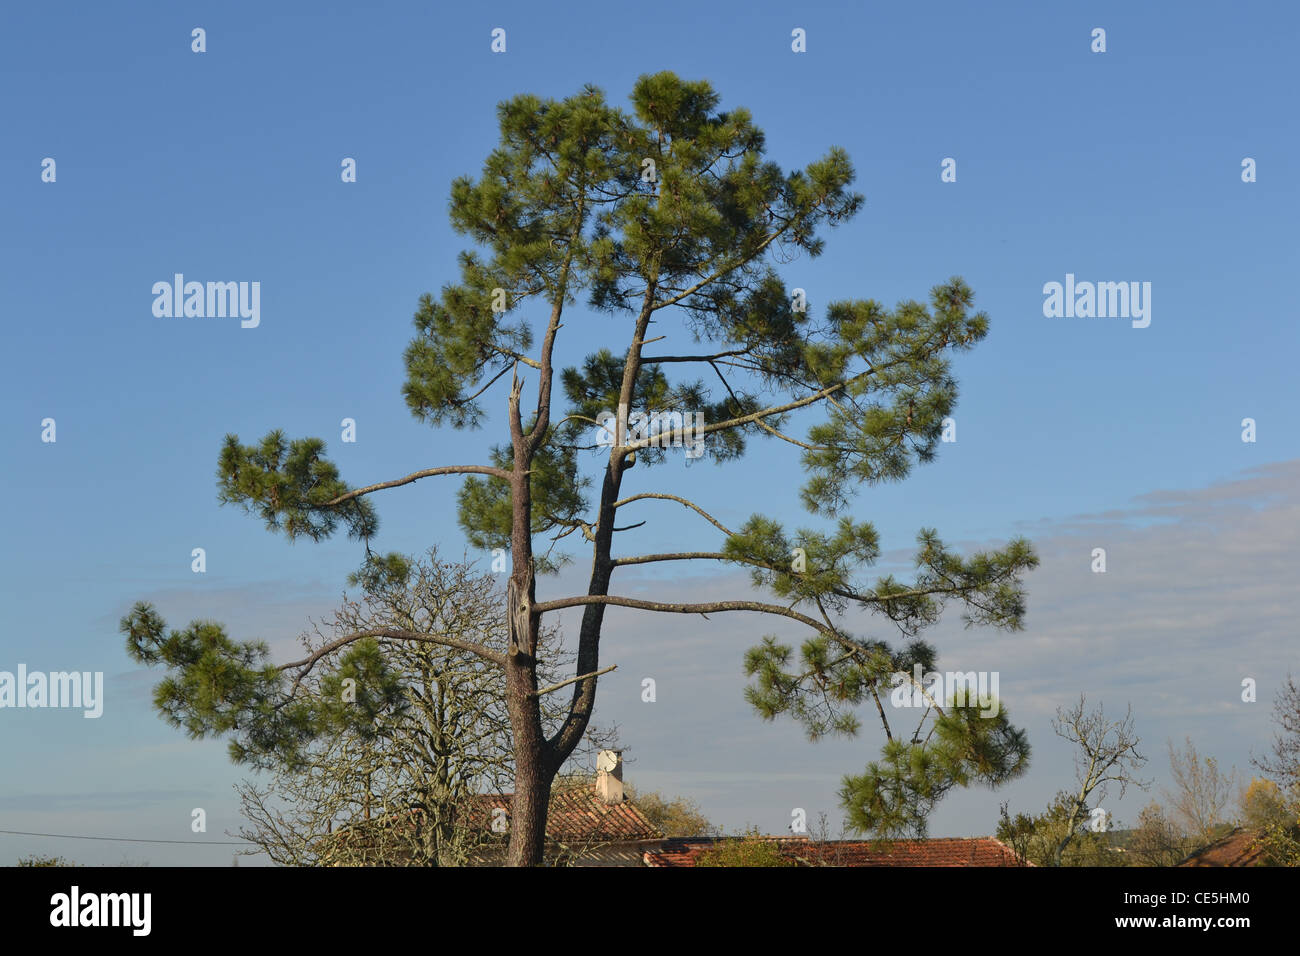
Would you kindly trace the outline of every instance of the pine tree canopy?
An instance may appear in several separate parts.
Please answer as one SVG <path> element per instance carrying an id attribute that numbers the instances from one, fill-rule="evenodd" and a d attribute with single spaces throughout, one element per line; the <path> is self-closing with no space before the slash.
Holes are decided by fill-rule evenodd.
<path id="1" fill-rule="evenodd" d="M 483 659 L 508 670 L 519 781 L 512 861 L 536 861 L 540 837 L 528 819 L 581 736 L 594 707 L 604 609 L 617 605 L 663 614 L 759 613 L 807 633 L 797 653 L 776 635 L 762 636 L 745 657 L 748 699 L 761 717 L 791 716 L 816 737 L 860 732 L 862 711 L 881 721 L 885 736 L 881 759 L 845 781 L 841 799 L 855 828 L 883 833 L 923 832 L 930 809 L 953 787 L 996 786 L 1025 771 L 1030 748 L 1003 710 L 934 699 L 915 730 L 894 728 L 886 699 L 892 674 L 933 666 L 937 651 L 918 637 L 955 601 L 967 625 L 1019 630 L 1026 612 L 1022 574 L 1038 564 L 1032 545 L 1018 538 L 995 550 L 960 556 L 927 527 L 918 533 L 914 576 L 869 578 L 882 547 L 873 524 L 850 513 L 863 489 L 906 478 L 915 464 L 933 460 L 959 393 L 950 362 L 987 336 L 988 320 L 959 276 L 891 307 L 867 298 L 817 303 L 787 287 L 778 267 L 798 256 L 819 257 L 828 230 L 851 221 L 864 204 L 848 154 L 838 147 L 791 172 L 765 158 L 766 138 L 743 107 L 721 112 L 712 86 L 664 72 L 639 78 L 628 111 L 609 104 L 593 85 L 561 101 L 523 94 L 498 105 L 500 139 L 477 176 L 460 176 L 451 184 L 450 223 L 468 242 L 453 280 L 418 298 L 401 391 L 412 416 L 433 427 L 496 430 L 477 464 L 413 461 L 410 474 L 367 485 L 347 485 L 318 438 L 287 439 L 277 430 L 252 446 L 227 435 L 219 460 L 219 494 L 289 537 L 327 538 L 341 527 L 367 544 L 362 576 L 402 575 L 402 559 L 369 553 L 379 526 L 371 495 L 441 476 L 459 476 L 458 519 L 472 547 L 510 552 L 512 640 L 507 652 L 483 648 Z M 365 723 L 391 704 L 400 675 L 386 674 L 361 633 L 343 666 L 360 677 L 359 706 L 348 717 L 295 698 L 291 665 L 274 666 L 260 645 L 233 643 L 210 621 L 170 634 L 152 609 L 138 605 L 122 624 L 137 659 L 172 669 L 156 697 L 160 711 L 192 734 L 234 733 L 241 760 L 283 751 L 345 719 Z M 775 443 L 800 461 L 806 479 L 797 491 L 770 490 L 773 508 L 803 507 L 808 527 L 789 528 L 776 517 L 755 513 L 734 530 L 673 488 L 681 449 L 663 446 L 685 427 L 655 437 L 618 430 L 610 444 L 596 442 L 598 416 L 621 408 L 702 415 L 709 460 L 745 483 L 764 480 L 744 463 L 751 439 Z M 704 562 L 747 569 L 757 592 L 701 603 L 632 599 L 611 591 L 620 567 L 661 562 Z M 535 632 L 545 614 L 582 608 L 569 717 L 550 735 L 538 731 Z M 635 531 L 659 509 L 683 509 L 701 543 L 697 551 L 636 554 Z M 539 600 L 535 578 L 574 559 L 573 546 L 592 556 L 587 593 Z M 555 364 L 568 313 L 582 307 L 601 317 L 603 342 L 584 329 L 581 359 L 564 368 Z M 897 633 L 898 645 L 859 632 L 872 618 Z M 390 635 L 384 639 L 449 640 L 448 635 Z"/>

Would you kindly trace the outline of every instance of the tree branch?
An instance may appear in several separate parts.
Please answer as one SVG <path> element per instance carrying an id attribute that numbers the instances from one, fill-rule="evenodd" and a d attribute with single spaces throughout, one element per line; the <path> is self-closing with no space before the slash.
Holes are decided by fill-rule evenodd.
<path id="1" fill-rule="evenodd" d="M 827 397 L 876 371 L 873 367 L 835 384 L 819 390 L 803 398 L 778 406 L 773 406 L 741 417 L 691 430 L 691 434 L 705 434 L 735 427 L 810 405 Z M 640 448 L 669 441 L 676 436 L 685 436 L 688 430 L 684 427 L 670 432 L 662 432 L 620 447 L 615 450 L 621 454 L 626 454 Z"/>
<path id="2" fill-rule="evenodd" d="M 298 667 L 305 668 L 296 676 L 290 691 L 291 696 L 317 662 L 342 647 L 368 637 L 381 637 L 395 640 L 431 643 L 463 650 L 503 667 L 507 661 L 504 654 L 478 643 L 448 636 L 436 635 L 396 628 L 372 628 L 350 634 L 327 643 L 302 660 L 280 665 L 278 669 L 284 671 Z"/>
<path id="3" fill-rule="evenodd" d="M 693 509 L 729 537 L 734 534 L 714 518 L 694 503 L 682 497 L 664 493 L 641 493 L 615 502 L 611 507 L 617 509 L 622 506 L 638 500 L 649 499 L 671 500 Z"/>
<path id="4" fill-rule="evenodd" d="M 705 362 L 715 360 L 720 358 L 744 355 L 748 353 L 750 349 L 739 349 L 716 353 L 711 355 L 661 356 L 647 357 L 642 360 L 643 364 L 662 363 Z"/>
<path id="5" fill-rule="evenodd" d="M 599 676 L 617 669 L 617 665 L 610 665 L 612 666 L 586 674 L 576 676 L 559 682 L 538 690 L 531 692 L 531 694 L 539 697 L 585 679 Z"/>
<path id="6" fill-rule="evenodd" d="M 761 241 L 750 256 L 726 265 L 673 297 L 658 302 L 652 303 L 650 311 L 655 311 L 677 303 L 695 293 L 717 279 L 760 258 L 763 252 L 795 222 L 793 218 L 775 232 Z"/>
<path id="7" fill-rule="evenodd" d="M 805 624 L 821 633 L 827 633 L 839 639 L 843 636 L 814 619 L 784 606 L 750 601 L 728 601 L 693 604 L 680 604 L 657 602 L 607 595 L 582 595 L 533 604 L 532 613 L 540 614 L 572 607 L 597 604 L 608 606 L 618 606 L 669 613 L 702 614 L 725 611 L 749 611 L 787 617 Z"/>
<path id="8" fill-rule="evenodd" d="M 373 492 L 408 484 L 426 477 L 451 474 L 486 474 L 509 481 L 509 471 L 491 466 L 465 465 L 463 466 L 446 466 L 427 469 L 413 473 L 403 478 L 355 489 L 315 507 L 332 507 Z"/>

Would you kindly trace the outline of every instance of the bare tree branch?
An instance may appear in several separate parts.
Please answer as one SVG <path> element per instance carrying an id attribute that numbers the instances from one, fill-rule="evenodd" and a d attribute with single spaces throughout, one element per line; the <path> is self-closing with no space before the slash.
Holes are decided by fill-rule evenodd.
<path id="1" fill-rule="evenodd" d="M 373 492 L 405 485 L 426 477 L 455 474 L 484 474 L 507 480 L 509 479 L 509 471 L 491 466 L 465 465 L 463 466 L 448 466 L 426 469 L 408 475 L 403 478 L 355 489 L 316 507 L 332 507 Z"/>
<path id="2" fill-rule="evenodd" d="M 603 675 L 617 669 L 617 665 L 611 665 L 611 666 L 586 674 L 575 676 L 532 692 L 534 696 L 541 696 L 563 688 L 579 681 Z"/>
<path id="3" fill-rule="evenodd" d="M 687 499 L 675 495 L 664 493 L 641 493 L 620 500 L 613 503 L 612 508 L 616 509 L 638 500 L 648 499 L 671 500 L 679 503 L 694 510 L 729 537 L 734 533 L 728 529 L 717 520 L 697 505 Z"/>
<path id="4" fill-rule="evenodd" d="M 305 668 L 296 676 L 291 692 L 296 689 L 318 661 L 344 646 L 369 637 L 380 637 L 404 641 L 424 642 L 463 650 L 503 667 L 507 661 L 505 655 L 478 643 L 464 640 L 448 635 L 435 635 L 395 628 L 382 627 L 369 629 L 346 635 L 323 646 L 302 660 L 279 665 L 279 669 L 283 671 L 299 667 Z"/>

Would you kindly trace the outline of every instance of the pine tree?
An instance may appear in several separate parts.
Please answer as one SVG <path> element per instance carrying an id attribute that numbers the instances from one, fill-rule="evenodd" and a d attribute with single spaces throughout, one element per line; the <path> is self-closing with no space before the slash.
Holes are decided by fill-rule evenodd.
<path id="1" fill-rule="evenodd" d="M 508 643 L 504 652 L 447 636 L 385 631 L 388 639 L 438 641 L 469 650 L 505 672 L 516 777 L 509 859 L 514 866 L 540 863 L 549 789 L 591 720 L 601 668 L 598 645 L 607 606 L 670 614 L 746 611 L 799 622 L 811 635 L 792 669 L 791 650 L 770 637 L 748 655 L 751 701 L 765 718 L 789 712 L 813 734 L 857 731 L 852 707 L 874 699 L 888 739 L 883 763 L 846 782 L 845 801 L 858 826 L 915 829 L 946 790 L 976 782 L 996 784 L 1023 770 L 1029 748 L 1007 719 L 938 703 L 937 733 L 906 742 L 893 736 L 878 698 L 891 673 L 934 658 L 934 649 L 915 639 L 951 599 L 965 604 L 967 622 L 1019 629 L 1025 610 L 1020 574 L 1038 563 L 1026 540 L 963 559 L 928 529 L 920 534 L 915 581 L 861 579 L 881 552 L 875 528 L 844 514 L 860 487 L 906 478 L 914 462 L 930 462 L 958 395 L 948 358 L 982 340 L 989 324 L 957 277 L 891 309 L 869 300 L 831 302 L 820 317 L 777 275 L 774 259 L 823 252 L 822 228 L 847 222 L 863 205 L 849 157 L 839 148 L 791 173 L 764 159 L 765 137 L 744 108 L 721 112 L 713 88 L 666 73 L 642 76 L 633 87 L 631 113 L 612 107 L 594 86 L 559 102 L 523 94 L 499 105 L 500 140 L 477 179 L 461 176 L 451 185 L 451 224 L 475 244 L 459 256 L 459 280 L 419 300 L 403 392 L 412 415 L 434 427 L 478 428 L 487 420 L 486 394 L 508 383 L 504 440 L 479 463 L 422 468 L 396 479 L 353 488 L 343 481 L 318 438 L 289 439 L 275 430 L 254 446 L 227 435 L 219 466 L 221 495 L 290 537 L 322 539 L 342 527 L 368 547 L 379 526 L 372 495 L 429 478 L 460 475 L 459 520 L 472 545 L 509 551 Z M 256 645 L 232 643 L 218 626 L 201 622 L 169 636 L 153 609 L 140 604 L 123 623 L 133 654 L 176 670 L 158 690 L 163 713 L 196 735 L 236 732 L 241 760 L 278 759 L 322 731 L 322 718 L 290 694 L 292 665 L 273 666 Z M 718 466 L 738 465 L 754 437 L 790 444 L 808 475 L 800 502 L 831 529 L 787 531 L 776 519 L 756 514 L 734 531 L 650 473 L 674 458 L 663 444 L 684 439 L 685 426 L 653 435 L 627 430 L 620 416 L 604 446 L 591 435 L 606 411 L 702 412 L 709 456 Z M 627 598 L 610 593 L 616 569 L 640 564 L 687 561 L 744 567 L 777 600 L 738 598 L 689 604 Z M 708 550 L 637 555 L 625 547 L 643 512 L 682 505 L 721 543 Z M 538 687 L 538 634 L 544 616 L 581 607 L 574 677 L 558 685 Z M 580 300 L 609 318 L 609 347 L 595 349 L 576 367 L 557 369 L 554 359 L 565 316 Z M 538 601 L 536 579 L 570 559 L 555 549 L 574 532 L 591 547 L 586 593 Z M 914 641 L 901 650 L 851 634 L 840 621 L 850 607 L 878 612 Z M 343 719 L 365 724 L 398 689 L 360 653 L 352 661 L 368 691 Z M 566 716 L 551 733 L 543 728 L 538 697 L 566 688 L 571 695 Z M 796 418 L 818 415 L 802 440 L 786 433 Z M 623 492 L 632 468 L 649 491 Z"/>

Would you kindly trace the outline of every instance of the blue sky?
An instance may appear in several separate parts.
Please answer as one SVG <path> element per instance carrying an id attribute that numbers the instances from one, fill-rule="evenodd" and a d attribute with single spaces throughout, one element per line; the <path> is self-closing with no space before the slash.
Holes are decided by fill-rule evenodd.
<path id="1" fill-rule="evenodd" d="M 6 120 L 0 160 L 0 280 L 6 316 L 0 385 L 6 614 L 0 668 L 103 670 L 109 679 L 105 715 L 0 710 L 0 829 L 190 840 L 190 808 L 209 807 L 209 840 L 238 825 L 223 743 L 191 743 L 150 712 L 147 674 L 127 660 L 115 622 L 136 599 L 154 600 L 173 625 L 206 615 L 287 649 L 310 615 L 328 613 L 360 555 L 353 541 L 290 544 L 215 498 L 216 453 L 226 431 L 251 441 L 272 428 L 325 438 L 346 480 L 363 485 L 438 464 L 484 461 L 501 416 L 480 432 L 431 431 L 404 410 L 401 357 L 418 297 L 452 279 L 462 241 L 446 222 L 451 178 L 476 173 L 496 141 L 495 104 L 522 91 L 559 99 L 592 82 L 623 106 L 637 75 L 666 69 L 712 82 L 725 108 L 748 107 L 782 167 L 804 166 L 837 145 L 849 151 L 867 204 L 852 222 L 828 233 L 825 255 L 780 267 L 788 285 L 806 287 L 813 312 L 841 298 L 923 299 L 932 285 L 961 274 L 992 321 L 988 339 L 958 361 L 957 440 L 904 483 L 863 493 L 854 514 L 874 520 L 893 559 L 904 559 L 920 526 L 973 546 L 1028 533 L 1044 551 L 1044 567 L 1030 576 L 1028 631 L 1012 637 L 940 628 L 941 663 L 1001 670 L 1003 694 L 1036 743 L 1034 769 L 1005 794 L 956 794 L 942 808 L 935 833 L 991 833 L 999 798 L 1033 810 L 1070 782 L 1069 750 L 1054 744 L 1046 717 L 1083 691 L 1134 711 L 1152 753 L 1151 776 L 1167 775 L 1163 740 L 1190 734 L 1223 762 L 1243 766 L 1267 737 L 1270 690 L 1294 660 L 1283 623 L 1297 611 L 1292 585 L 1275 570 L 1296 560 L 1295 419 L 1297 137 L 1293 108 L 1298 12 L 1279 4 L 946 4 L 746 4 L 495 4 L 472 8 L 389 2 L 330 12 L 308 4 L 52 4 L 6 9 L 0 49 Z M 769 628 L 751 618 L 695 628 L 687 647 L 660 640 L 662 623 L 616 614 L 620 636 L 602 651 L 621 671 L 602 684 L 597 719 L 622 725 L 634 782 L 695 796 L 721 824 L 780 831 L 792 805 L 834 810 L 837 779 L 877 754 L 877 738 L 810 747 L 790 725 L 766 725 L 743 709 L 740 653 Z M 797 458 L 761 442 L 743 464 L 653 473 L 734 523 L 760 509 L 799 525 Z M 382 550 L 461 552 L 452 481 L 424 482 L 379 497 Z M 262 323 L 153 317 L 151 286 L 180 272 L 192 280 L 259 280 Z M 1151 282 L 1152 322 L 1043 317 L 1043 285 L 1070 273 L 1080 280 Z M 229 848 L 108 844 L 0 836 L 0 864 L 41 849 L 91 862 L 222 863 Z M 629 547 L 716 546 L 705 525 L 665 509 Z M 569 364 L 602 345 L 622 349 L 624 329 L 576 309 L 559 352 Z M 652 716 L 641 704 L 631 669 L 673 675 L 692 693 L 661 692 Z M 668 581 L 683 593 L 736 593 L 742 577 L 689 574 Z M 1232 706 L 1242 667 L 1259 671 L 1260 703 Z M 1108 575 L 1088 571 L 1095 546 L 1109 547 Z M 357 420 L 358 442 L 338 442 L 342 418 Z M 358 182 L 340 182 L 341 158 L 357 159 Z M 507 53 L 489 52 L 492 28 L 507 30 Z M 206 548 L 207 574 L 190 572 L 193 547 Z M 207 53 L 190 52 L 193 27 L 207 29 Z M 1241 442 L 1242 418 L 1257 419 L 1258 442 Z M 943 158 L 957 159 L 957 182 L 939 181 Z M 1092 28 L 1107 30 L 1107 52 L 1090 52 Z M 57 420 L 57 443 L 40 442 L 43 418 Z M 1241 182 L 1242 158 L 1257 161 L 1258 182 Z M 793 28 L 807 30 L 807 53 L 790 51 Z M 40 181 L 44 157 L 56 159 L 57 182 Z M 541 585 L 556 596 L 577 577 Z M 1112 647 L 1097 664 L 1085 645 Z"/>

